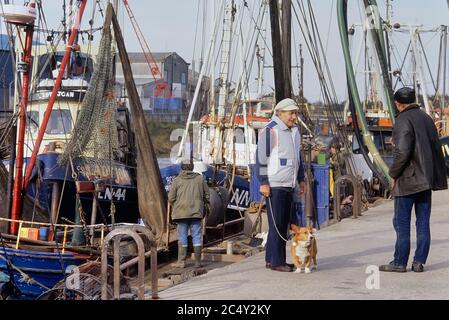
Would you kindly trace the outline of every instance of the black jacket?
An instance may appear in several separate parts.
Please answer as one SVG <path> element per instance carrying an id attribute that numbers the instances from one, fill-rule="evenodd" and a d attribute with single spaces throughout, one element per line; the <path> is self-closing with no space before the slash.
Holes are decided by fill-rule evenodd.
<path id="1" fill-rule="evenodd" d="M 421 111 L 418 105 L 413 104 L 396 116 L 396 122 L 393 128 L 393 142 L 395 146 L 393 154 L 393 162 L 389 172 L 391 177 L 396 179 L 396 184 L 393 190 L 393 196 L 404 196 L 428 190 L 442 190 L 448 188 L 444 155 L 443 154 L 437 131 L 433 121 L 425 112 Z"/>

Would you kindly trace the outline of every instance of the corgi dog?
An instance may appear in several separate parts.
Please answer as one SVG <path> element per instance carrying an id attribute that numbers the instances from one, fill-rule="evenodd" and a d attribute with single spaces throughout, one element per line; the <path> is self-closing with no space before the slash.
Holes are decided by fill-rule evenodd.
<path id="1" fill-rule="evenodd" d="M 292 240 L 291 251 L 291 257 L 293 262 L 296 267 L 295 273 L 302 273 L 302 267 L 304 267 L 304 273 L 311 273 L 311 264 L 313 259 L 314 266 L 313 269 L 317 269 L 317 261 L 316 257 L 317 253 L 316 230 L 310 226 L 308 227 L 298 227 L 297 225 L 291 224 L 291 230 L 293 234 Z"/>

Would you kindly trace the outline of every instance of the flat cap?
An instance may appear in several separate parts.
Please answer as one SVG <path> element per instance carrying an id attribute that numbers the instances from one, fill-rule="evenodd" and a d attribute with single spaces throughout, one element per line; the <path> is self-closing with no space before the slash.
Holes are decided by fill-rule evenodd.
<path id="1" fill-rule="evenodd" d="M 394 95 L 394 100 L 400 103 L 404 104 L 408 104 L 415 103 L 416 101 L 416 97 L 415 90 L 412 88 L 408 87 L 404 87 L 397 90 Z"/>
<path id="2" fill-rule="evenodd" d="M 281 101 L 276 105 L 274 110 L 277 111 L 299 111 L 299 107 L 298 106 L 294 100 L 289 98 L 286 98 Z"/>

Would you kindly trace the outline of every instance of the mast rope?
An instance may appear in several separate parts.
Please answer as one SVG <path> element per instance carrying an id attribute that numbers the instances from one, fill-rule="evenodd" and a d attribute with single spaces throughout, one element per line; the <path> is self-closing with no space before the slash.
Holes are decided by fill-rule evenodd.
<path id="1" fill-rule="evenodd" d="M 349 152 L 350 148 L 348 133 L 344 130 L 340 129 L 344 122 L 344 116 L 342 111 L 336 111 L 336 106 L 338 106 L 338 100 L 334 84 L 331 75 L 324 48 L 321 39 L 312 6 L 309 0 L 307 1 L 308 11 L 308 16 L 307 18 L 306 7 L 304 3 L 297 0 L 297 4 L 302 17 L 302 23 L 295 5 L 292 3 L 293 12 L 297 20 L 306 45 L 318 75 L 321 88 L 321 93 L 324 99 L 324 107 L 325 105 L 329 117 L 330 129 L 339 143 L 343 145 L 346 152 Z M 346 157 L 346 158 L 350 164 L 349 168 L 353 168 L 354 165 L 352 157 Z M 309 20 L 311 25 L 309 27 Z"/>

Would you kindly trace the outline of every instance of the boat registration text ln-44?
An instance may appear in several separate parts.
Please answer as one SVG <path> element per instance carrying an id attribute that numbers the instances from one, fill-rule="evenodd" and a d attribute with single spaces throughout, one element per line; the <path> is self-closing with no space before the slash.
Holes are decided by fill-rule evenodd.
<path id="1" fill-rule="evenodd" d="M 126 189 L 124 188 L 114 188 L 106 187 L 106 191 L 98 193 L 98 198 L 101 200 L 108 200 L 125 201 L 126 199 Z"/>

